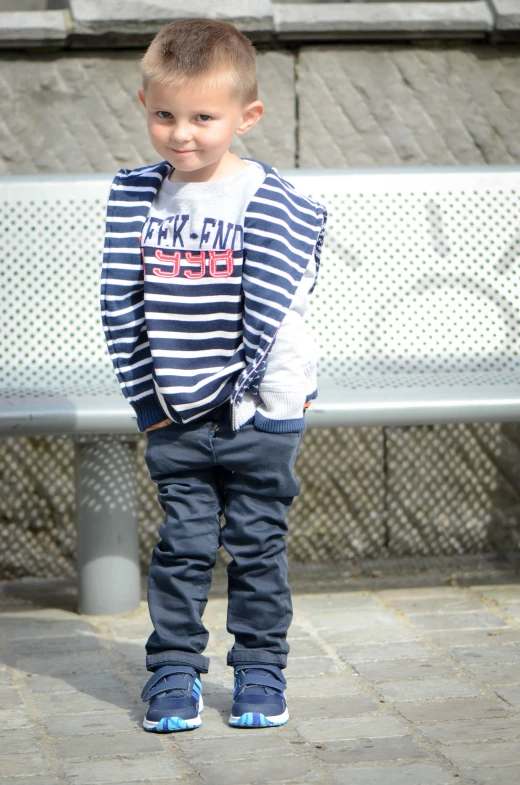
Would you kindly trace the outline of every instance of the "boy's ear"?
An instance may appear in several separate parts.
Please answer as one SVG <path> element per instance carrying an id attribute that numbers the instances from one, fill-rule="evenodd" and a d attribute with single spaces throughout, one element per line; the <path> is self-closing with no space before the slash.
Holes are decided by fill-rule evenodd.
<path id="1" fill-rule="evenodd" d="M 244 134 L 254 126 L 262 116 L 264 112 L 264 106 L 260 99 L 247 105 L 243 112 L 241 120 L 236 130 L 236 134 Z"/>
<path id="2" fill-rule="evenodd" d="M 141 89 L 139 89 L 138 92 L 138 96 L 140 101 L 145 108 L 146 108 L 146 97 L 144 91 Z"/>

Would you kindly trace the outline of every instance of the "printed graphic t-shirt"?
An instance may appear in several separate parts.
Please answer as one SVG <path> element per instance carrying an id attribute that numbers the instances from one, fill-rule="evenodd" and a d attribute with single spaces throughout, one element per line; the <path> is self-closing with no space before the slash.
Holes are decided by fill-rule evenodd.
<path id="1" fill-rule="evenodd" d="M 156 391 L 166 414 L 175 421 L 187 422 L 200 416 L 229 398 L 238 372 L 245 366 L 242 338 L 242 302 L 241 289 L 243 254 L 244 216 L 247 205 L 264 180 L 265 172 L 259 164 L 249 163 L 238 172 L 226 178 L 202 183 L 175 183 L 165 179 L 154 201 L 142 232 L 141 243 L 145 275 L 145 308 L 147 329 L 153 360 Z M 194 412 L 194 400 L 200 404 Z M 167 403 L 162 393 L 169 395 Z"/>

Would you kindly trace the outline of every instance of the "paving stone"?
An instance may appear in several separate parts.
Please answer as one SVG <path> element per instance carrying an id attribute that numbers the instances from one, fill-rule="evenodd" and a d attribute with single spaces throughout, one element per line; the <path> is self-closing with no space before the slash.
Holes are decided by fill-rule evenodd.
<path id="1" fill-rule="evenodd" d="M 468 648 L 460 647 L 455 648 L 450 651 L 453 657 L 463 664 L 471 664 L 478 665 L 483 664 L 506 663 L 520 663 L 520 646 L 513 644 L 509 645 L 481 646 Z"/>
<path id="2" fill-rule="evenodd" d="M 18 692 L 14 688 L 4 687 L 0 687 L 0 706 L 4 709 L 11 707 L 19 706 L 21 701 Z"/>
<path id="3" fill-rule="evenodd" d="M 457 675 L 454 667 L 448 662 L 444 661 L 440 658 L 432 659 L 426 660 L 393 660 L 362 663 L 357 663 L 355 667 L 364 678 L 371 681 L 380 681 L 412 679 L 452 676 Z"/>
<path id="4" fill-rule="evenodd" d="M 340 765 L 384 761 L 392 761 L 408 759 L 417 759 L 429 757 L 429 752 L 421 747 L 408 736 L 385 738 L 358 739 L 347 742 L 338 742 L 315 745 L 315 754 L 327 764 Z"/>
<path id="5" fill-rule="evenodd" d="M 377 590 L 376 595 L 389 602 L 413 599 L 448 598 L 459 598 L 466 595 L 462 589 L 454 586 L 441 584 L 441 585 L 428 586 L 424 585 L 414 586 L 412 589 L 408 586 L 396 588 L 385 588 Z"/>
<path id="6" fill-rule="evenodd" d="M 198 766 L 197 770 L 203 781 L 209 785 L 253 785 L 271 785 L 271 783 L 280 783 L 295 780 L 302 783 L 311 775 L 313 770 L 309 762 L 298 757 L 292 756 L 285 756 L 276 758 L 276 765 L 273 769 L 271 759 L 238 761 L 232 766 L 226 764 L 222 766 L 217 762 L 204 766 Z"/>
<path id="7" fill-rule="evenodd" d="M 517 32 L 520 30 L 520 9 L 516 0 L 490 0 L 490 4 L 496 13 L 495 20 L 495 28 L 499 31 L 506 33 Z"/>
<path id="8" fill-rule="evenodd" d="M 431 764 L 412 764 L 404 766 L 369 767 L 361 769 L 344 769 L 334 773 L 334 782 L 338 785 L 454 785 L 457 781 L 452 775 L 442 770 L 439 766 Z"/>
<path id="9" fill-rule="evenodd" d="M 306 658 L 289 659 L 287 667 L 285 670 L 285 675 L 288 680 L 296 677 L 312 677 L 325 674 L 337 672 L 340 670 L 340 666 L 331 659 L 324 657 L 308 657 Z"/>
<path id="10" fill-rule="evenodd" d="M 499 645 L 514 642 L 520 641 L 520 630 L 505 627 L 501 628 L 478 630 L 454 630 L 432 631 L 428 631 L 428 640 L 437 645 L 445 647 L 458 646 L 466 646 L 476 644 L 495 644 Z"/>
<path id="11" fill-rule="evenodd" d="M 0 755 L 11 754 L 26 753 L 29 748 L 33 752 L 43 752 L 40 742 L 37 740 L 36 731 L 25 729 L 13 730 L 0 732 Z M 2 770 L 0 765 L 0 777 L 2 776 L 1 772 Z"/>
<path id="12" fill-rule="evenodd" d="M 291 662 L 294 658 L 319 656 L 323 657 L 325 653 L 320 645 L 311 638 L 297 638 L 290 641 L 290 660 Z"/>
<path id="13" fill-rule="evenodd" d="M 475 629 L 498 628 L 507 624 L 497 616 L 488 613 L 478 612 L 474 612 L 458 613 L 420 614 L 414 615 L 409 617 L 412 623 L 420 629 L 425 630 L 458 629 Z"/>
<path id="14" fill-rule="evenodd" d="M 503 585 L 493 586 L 480 585 L 471 586 L 471 590 L 486 598 L 495 601 L 499 604 L 505 602 L 520 602 L 520 586 L 517 584 L 501 584 Z"/>
<path id="15" fill-rule="evenodd" d="M 135 705 L 135 701 L 129 695 L 127 691 L 113 690 L 108 690 L 95 693 L 91 692 L 87 693 L 80 692 L 48 693 L 34 695 L 38 707 L 44 716 L 87 713 L 110 710 L 114 708 L 131 708 Z"/>
<path id="16" fill-rule="evenodd" d="M 520 684 L 512 686 L 500 686 L 495 689 L 496 694 L 509 704 L 513 706 L 520 706 Z"/>
<path id="17" fill-rule="evenodd" d="M 49 676 L 34 674 L 26 678 L 26 683 L 28 687 L 32 692 L 37 694 L 52 693 L 60 693 L 71 692 L 76 693 L 79 691 L 88 693 L 109 690 L 125 690 L 125 686 L 123 682 L 113 674 L 105 672 L 86 672 L 88 673 L 67 674 L 63 676 Z"/>
<path id="18" fill-rule="evenodd" d="M 70 29 L 70 18 L 61 10 L 27 11 L 23 10 L 12 12 L 4 12 L 0 29 L 0 43 L 4 46 L 41 45 L 55 45 L 64 43 Z"/>
<path id="19" fill-rule="evenodd" d="M 324 720 L 317 724 L 313 721 L 302 721 L 295 723 L 298 732 L 310 742 L 314 742 L 370 738 L 392 737 L 408 735 L 406 729 L 394 717 L 384 716 L 361 716 L 353 718 L 347 718 Z"/>
<path id="20" fill-rule="evenodd" d="M 235 733 L 234 737 L 213 739 L 190 739 L 182 743 L 183 750 L 195 764 L 216 761 L 234 761 L 252 757 L 274 757 L 294 754 L 294 748 L 288 740 L 281 738 L 278 729 L 266 729 L 260 734 Z"/>
<path id="21" fill-rule="evenodd" d="M 479 768 L 483 766 L 511 766 L 515 764 L 520 764 L 520 744 L 516 741 L 508 741 L 500 743 L 492 742 L 477 744 L 455 745 L 441 745 L 439 748 L 440 753 L 457 766 L 465 768 Z M 515 778 L 514 783 L 518 782 Z"/>
<path id="22" fill-rule="evenodd" d="M 338 698 L 325 697 L 301 699 L 291 699 L 289 702 L 289 711 L 292 720 L 304 720 L 310 717 L 318 718 L 337 717 L 349 717 L 368 712 L 378 711 L 379 705 L 372 700 L 364 696 L 350 696 L 346 697 Z"/>
<path id="23" fill-rule="evenodd" d="M 473 785 L 516 785 L 518 778 L 518 772 L 517 767 L 513 765 L 508 767 L 504 766 L 500 767 L 486 768 L 482 768 L 478 770 L 464 770 L 464 777 L 467 782 Z"/>
<path id="24" fill-rule="evenodd" d="M 17 668 L 26 673 L 45 675 L 63 675 L 71 673 L 79 673 L 103 671 L 112 671 L 112 666 L 107 654 L 102 653 L 81 651 L 74 654 L 55 654 L 45 657 L 33 656 L 18 656 L 16 663 Z"/>
<path id="25" fill-rule="evenodd" d="M 402 643 L 376 644 L 370 644 L 362 646 L 354 644 L 346 648 L 342 648 L 337 651 L 340 657 L 347 662 L 352 663 L 398 659 L 406 659 L 410 658 L 419 659 L 427 659 L 431 657 L 433 653 L 433 649 L 427 646 L 423 642 L 417 641 L 411 641 Z"/>
<path id="26" fill-rule="evenodd" d="M 379 683 L 376 688 L 385 700 L 396 701 L 436 700 L 447 698 L 469 697 L 479 695 L 479 690 L 469 682 L 459 679 L 437 678 L 439 679 L 425 679 L 416 681 L 412 680 Z"/>
<path id="27" fill-rule="evenodd" d="M 520 737 L 520 720 L 505 718 L 498 719 L 492 718 L 479 719 L 444 722 L 438 722 L 433 725 L 421 725 L 421 732 L 432 741 L 445 744 L 450 743 L 491 740 L 496 741 L 504 741 Z"/>
<path id="28" fill-rule="evenodd" d="M 355 695 L 361 691 L 361 680 L 358 674 L 350 673 L 348 674 L 333 674 L 325 680 L 320 680 L 319 689 L 321 697 L 335 697 L 347 695 Z M 300 698 L 315 697 L 317 689 L 316 680 L 311 678 L 291 678 L 288 682 L 288 688 L 287 692 L 288 698 Z"/>
<path id="29" fill-rule="evenodd" d="M 68 653 L 73 656 L 77 653 L 90 652 L 101 648 L 99 641 L 93 634 L 79 634 L 72 636 L 70 635 L 66 636 L 32 639 L 34 638 L 12 640 L 9 645 L 12 650 L 16 654 L 26 655 L 30 651 L 32 657 L 39 657 L 46 658 L 51 655 Z"/>
<path id="30" fill-rule="evenodd" d="M 167 778 L 171 780 L 181 779 L 181 774 L 170 759 L 154 755 L 130 759 L 126 758 L 96 759 L 84 762 L 64 761 L 65 773 L 74 780 L 74 785 L 97 785 L 97 783 L 111 783 L 116 782 L 127 783 L 145 780 L 153 781 L 157 778 Z"/>
<path id="31" fill-rule="evenodd" d="M 455 595 L 415 598 L 411 598 L 396 600 L 392 601 L 392 605 L 398 610 L 407 614 L 447 613 L 472 611 L 477 610 L 483 611 L 483 604 L 481 600 L 476 597 L 462 594 L 459 596 Z"/>
<path id="32" fill-rule="evenodd" d="M 64 759 L 73 759 L 109 757 L 134 755 L 156 751 L 162 751 L 163 747 L 157 735 L 141 731 L 140 732 L 91 734 L 75 737 L 72 743 L 70 737 L 56 742 L 55 747 L 57 754 Z"/>
<path id="33" fill-rule="evenodd" d="M 315 594 L 307 595 L 298 595 L 293 597 L 293 604 L 295 611 L 299 612 L 304 611 L 326 611 L 334 609 L 343 611 L 347 610 L 382 611 L 382 604 L 373 595 L 366 593 L 344 592 L 336 593 Z"/>
<path id="34" fill-rule="evenodd" d="M 0 709 L 0 730 L 7 730 L 25 727 L 29 725 L 29 720 L 24 710 L 20 709 Z"/>
<path id="35" fill-rule="evenodd" d="M 321 638 L 328 642 L 336 646 L 351 644 L 354 642 L 359 645 L 368 644 L 388 644 L 398 642 L 410 642 L 418 639 L 417 631 L 407 626 L 403 623 L 396 622 L 393 626 L 381 626 L 368 627 L 364 629 L 359 628 L 355 629 L 320 629 L 319 633 Z"/>
<path id="36" fill-rule="evenodd" d="M 402 715 L 413 723 L 434 722 L 463 719 L 494 717 L 502 717 L 508 715 L 508 708 L 501 702 L 483 698 L 460 698 L 444 701 L 431 701 L 399 704 L 395 707 Z"/>
<path id="37" fill-rule="evenodd" d="M 516 683 L 520 683 L 520 669 L 518 664 L 498 663 L 494 665 L 480 666 L 474 666 L 468 667 L 469 672 L 479 681 L 485 684 L 496 685 Z"/>
<path id="38" fill-rule="evenodd" d="M 3 616 L 0 620 L 0 636 L 5 638 L 8 642 L 33 638 L 67 638 L 77 634 L 82 635 L 92 635 L 93 631 L 89 624 L 79 620 L 69 620 L 51 621 L 18 614 L 13 617 Z"/>
<path id="39" fill-rule="evenodd" d="M 370 629 L 380 627 L 389 627 L 402 626 L 402 624 L 394 614 L 388 611 L 365 611 L 361 610 L 345 611 L 332 610 L 313 614 L 309 614 L 309 618 L 313 625 L 317 630 L 324 628 L 328 630 L 333 630 L 339 628 L 343 630 L 357 630 Z"/>
<path id="40" fill-rule="evenodd" d="M 0 758 L 1 770 L 11 776 L 25 776 L 33 774 L 38 775 L 42 774 L 45 775 L 50 773 L 50 768 L 47 759 L 42 755 L 36 754 L 32 754 L 26 750 L 24 754 L 8 754 L 4 755 Z"/>
<path id="41" fill-rule="evenodd" d="M 45 718 L 45 723 L 51 734 L 58 736 L 70 736 L 82 734 L 94 734 L 120 732 L 133 730 L 140 725 L 138 721 L 129 717 L 126 710 L 98 712 L 89 714 L 76 714 L 52 716 Z"/>
<path id="42" fill-rule="evenodd" d="M 14 778 L 8 777 L 0 777 L 0 785 L 62 785 L 58 779 L 51 777 L 43 777 L 39 776 L 37 777 L 18 777 Z M 153 785 L 161 785 L 160 783 L 156 783 Z"/>

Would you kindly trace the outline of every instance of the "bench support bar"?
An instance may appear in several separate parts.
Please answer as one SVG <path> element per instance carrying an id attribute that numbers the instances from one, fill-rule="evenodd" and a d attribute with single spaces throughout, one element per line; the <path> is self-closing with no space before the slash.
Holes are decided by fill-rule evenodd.
<path id="1" fill-rule="evenodd" d="M 98 437 L 80 437 L 76 442 L 76 476 L 79 596 L 79 612 L 85 614 L 115 614 L 138 608 L 140 601 L 140 579 L 137 516 L 135 441 Z"/>

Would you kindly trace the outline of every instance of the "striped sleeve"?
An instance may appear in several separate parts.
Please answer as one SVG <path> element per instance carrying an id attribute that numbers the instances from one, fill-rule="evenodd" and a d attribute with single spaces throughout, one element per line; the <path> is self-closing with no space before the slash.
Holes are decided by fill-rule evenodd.
<path id="1" fill-rule="evenodd" d="M 243 333 L 250 366 L 244 373 L 239 386 L 257 394 L 265 366 L 267 355 L 283 320 L 290 307 L 299 284 L 311 258 L 314 258 L 318 272 L 326 218 L 326 209 L 297 192 L 272 169 L 249 205 L 245 216 L 244 233 L 244 264 L 243 281 L 244 303 Z"/>
<path id="2" fill-rule="evenodd" d="M 161 175 L 145 169 L 135 178 L 135 171 L 120 170 L 113 181 L 108 202 L 101 282 L 101 317 L 108 349 L 122 392 L 136 412 L 138 429 L 143 430 L 162 419 L 165 415 L 155 391 L 152 372 L 152 359 L 145 321 L 144 304 L 144 280 L 140 244 L 141 230 L 148 213 L 150 205 L 162 179 Z M 129 185 L 128 180 L 136 184 Z"/>

